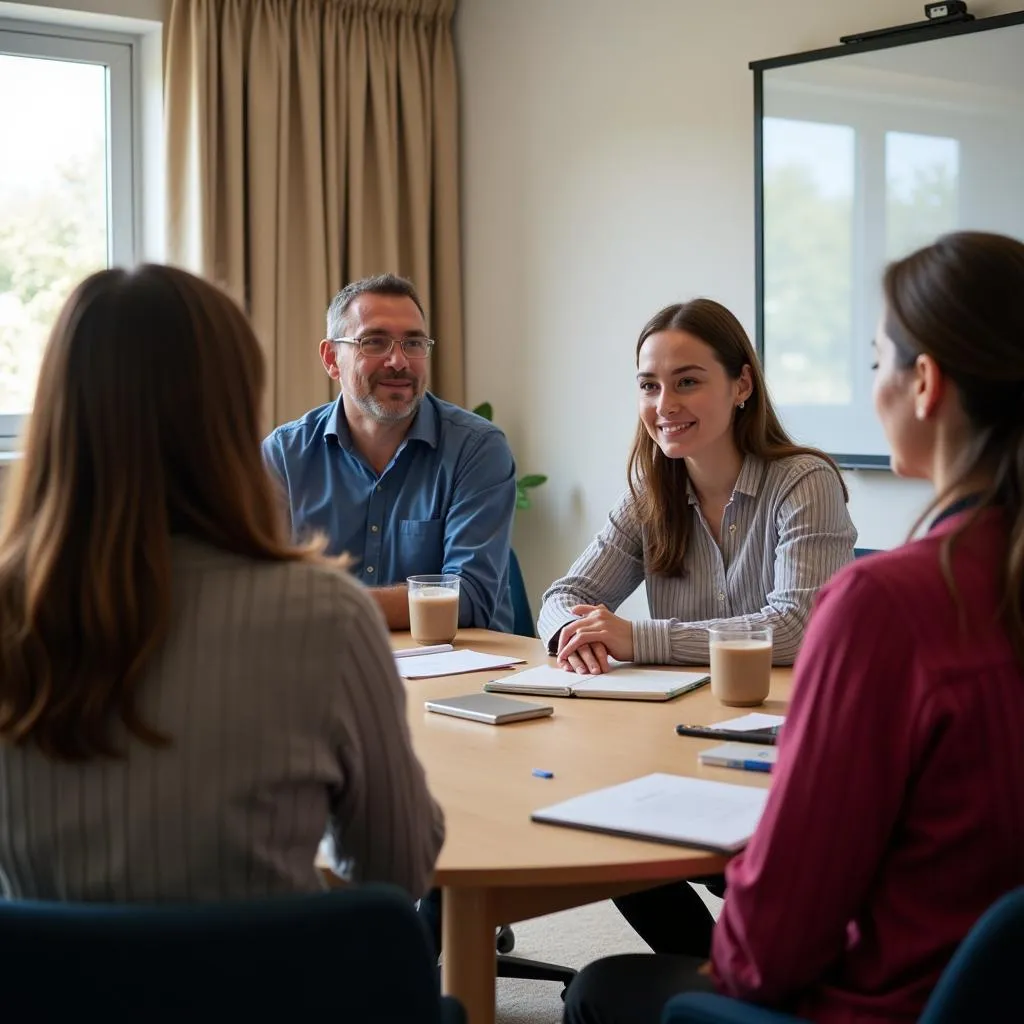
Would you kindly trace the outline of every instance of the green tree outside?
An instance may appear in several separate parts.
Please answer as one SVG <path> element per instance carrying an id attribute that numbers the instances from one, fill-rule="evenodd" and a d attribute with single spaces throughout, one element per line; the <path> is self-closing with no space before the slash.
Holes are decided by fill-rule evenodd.
<path id="1" fill-rule="evenodd" d="M 106 160 L 101 143 L 89 157 L 70 157 L 45 180 L 15 189 L 0 190 L 0 413 L 22 413 L 30 410 L 43 349 L 64 300 L 83 277 L 107 266 Z"/>
<path id="2" fill-rule="evenodd" d="M 857 348 L 852 337 L 853 311 L 854 195 L 826 194 L 809 167 L 796 160 L 767 169 L 764 178 L 764 330 L 774 397 L 783 405 L 840 405 L 852 402 L 852 357 Z M 930 156 L 919 151 L 897 169 L 908 172 L 903 179 L 889 178 L 884 205 L 886 259 L 896 258 L 934 240 L 940 234 L 959 226 L 957 159 L 955 149 Z"/>

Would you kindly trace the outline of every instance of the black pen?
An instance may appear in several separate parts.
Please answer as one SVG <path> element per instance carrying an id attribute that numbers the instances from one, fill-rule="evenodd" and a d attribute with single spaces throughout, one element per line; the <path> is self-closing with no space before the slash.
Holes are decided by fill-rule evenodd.
<path id="1" fill-rule="evenodd" d="M 736 741 L 764 745 L 773 745 L 777 744 L 778 725 L 765 730 L 734 730 L 714 728 L 709 726 L 690 725 L 678 724 L 676 728 L 677 735 Z"/>

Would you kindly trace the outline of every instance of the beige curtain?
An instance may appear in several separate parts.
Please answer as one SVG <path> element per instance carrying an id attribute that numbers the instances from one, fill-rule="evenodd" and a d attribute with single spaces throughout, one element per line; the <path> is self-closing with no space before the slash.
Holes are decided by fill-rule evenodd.
<path id="1" fill-rule="evenodd" d="M 169 188 L 168 258 L 224 286 L 246 305 L 265 350 L 268 365 L 267 426 L 295 417 L 331 397 L 330 383 L 316 354 L 329 298 L 347 281 L 389 270 L 411 277 L 421 294 L 437 344 L 432 361 L 432 390 L 460 405 L 464 398 L 458 205 L 457 85 L 451 26 L 456 0 L 171 0 L 166 34 L 165 91 Z"/>

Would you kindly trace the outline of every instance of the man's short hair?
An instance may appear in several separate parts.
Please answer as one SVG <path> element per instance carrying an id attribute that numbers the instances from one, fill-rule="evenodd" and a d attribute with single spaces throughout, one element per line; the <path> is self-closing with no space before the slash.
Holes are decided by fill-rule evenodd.
<path id="1" fill-rule="evenodd" d="M 425 319 L 426 315 L 423 306 L 411 281 L 391 273 L 385 273 L 349 283 L 332 299 L 327 312 L 327 338 L 343 337 L 343 322 L 348 308 L 360 295 L 367 294 L 389 295 L 407 297 L 413 301 Z"/>

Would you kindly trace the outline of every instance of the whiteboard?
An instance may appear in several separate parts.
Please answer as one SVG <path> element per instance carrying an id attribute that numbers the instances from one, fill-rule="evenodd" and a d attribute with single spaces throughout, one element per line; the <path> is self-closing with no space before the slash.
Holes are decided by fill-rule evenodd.
<path id="1" fill-rule="evenodd" d="M 936 39 L 934 30 L 755 63 L 755 171 L 757 182 L 757 335 L 769 390 L 787 429 L 798 441 L 825 449 L 847 467 L 888 468 L 888 447 L 872 406 L 871 343 L 881 311 L 881 278 L 886 264 L 956 229 L 990 230 L 1024 238 L 1024 17 L 1019 13 L 940 30 L 946 35 Z"/>

